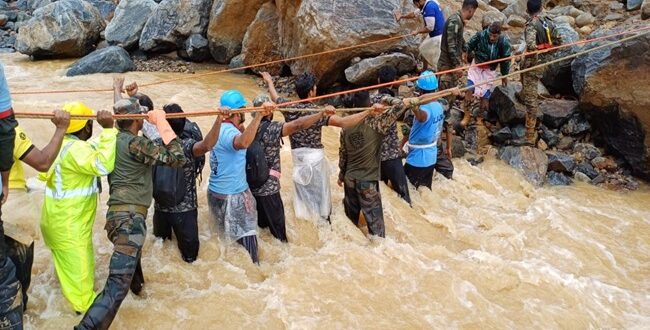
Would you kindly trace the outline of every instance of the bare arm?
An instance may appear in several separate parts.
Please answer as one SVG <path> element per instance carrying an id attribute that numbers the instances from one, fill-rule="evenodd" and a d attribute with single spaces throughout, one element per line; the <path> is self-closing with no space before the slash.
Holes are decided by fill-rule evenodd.
<path id="1" fill-rule="evenodd" d="M 267 72 L 262 72 L 261 74 L 268 87 L 269 92 L 271 99 L 273 102 L 277 102 L 279 96 L 275 88 L 271 75 Z"/>
<path id="2" fill-rule="evenodd" d="M 56 130 L 49 143 L 41 150 L 35 147 L 26 155 L 21 160 L 30 166 L 40 172 L 47 172 L 58 155 L 66 131 L 69 124 L 70 116 L 68 112 L 62 111 L 55 111 L 52 121 L 56 126 Z"/>
<path id="3" fill-rule="evenodd" d="M 318 113 L 307 116 L 302 117 L 290 122 L 283 124 L 282 136 L 287 136 L 310 127 L 317 123 L 320 120 L 325 117 L 333 115 L 335 113 L 335 109 L 331 106 L 327 106 L 325 110 Z"/>
<path id="4" fill-rule="evenodd" d="M 344 128 L 349 128 L 353 127 L 357 125 L 365 119 L 371 112 L 371 110 L 367 110 L 345 117 L 341 117 L 337 115 L 331 115 L 328 125 L 333 126 Z"/>
<path id="5" fill-rule="evenodd" d="M 113 85 L 114 103 L 115 103 L 122 99 L 122 97 L 121 93 L 123 89 L 124 79 L 124 77 L 120 76 L 113 78 Z"/>
<path id="6" fill-rule="evenodd" d="M 244 131 L 244 132 L 236 137 L 233 143 L 235 149 L 239 150 L 248 148 L 253 141 L 256 135 L 262 118 L 272 114 L 274 109 L 275 109 L 275 105 L 266 101 L 263 106 L 264 107 L 264 111 L 260 113 L 254 118 L 252 122 Z"/>
<path id="7" fill-rule="evenodd" d="M 194 156 L 201 156 L 212 150 L 212 149 L 218 140 L 222 119 L 221 115 L 218 115 L 214 122 L 212 127 L 203 140 L 198 142 L 194 144 L 192 152 L 193 152 Z"/>

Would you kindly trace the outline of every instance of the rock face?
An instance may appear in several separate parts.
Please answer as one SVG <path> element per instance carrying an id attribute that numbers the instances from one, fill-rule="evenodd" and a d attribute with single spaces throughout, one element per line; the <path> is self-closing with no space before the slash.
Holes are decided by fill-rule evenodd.
<path id="1" fill-rule="evenodd" d="M 209 9 L 211 4 L 211 0 L 163 0 L 156 8 L 151 16 L 147 21 L 142 31 L 139 42 L 139 46 L 141 50 L 151 52 L 164 52 L 174 50 L 181 46 L 184 40 L 193 34 L 203 34 L 207 26 L 209 17 Z"/>
<path id="2" fill-rule="evenodd" d="M 123 48 L 116 46 L 113 46 L 95 51 L 91 53 L 74 63 L 67 72 L 65 76 L 73 76 L 90 74 L 95 73 L 121 73 L 134 70 L 135 66 L 128 53 Z"/>
<path id="3" fill-rule="evenodd" d="M 252 23 L 256 17 L 265 0 L 255 0 L 251 1 L 239 0 L 215 0 L 209 13 L 209 24 L 207 32 L 211 54 L 216 61 L 223 64 L 229 63 L 231 59 L 240 53 L 242 49 L 242 43 L 248 27 Z M 256 31 L 261 34 L 264 31 Z"/>
<path id="4" fill-rule="evenodd" d="M 411 56 L 400 53 L 391 53 L 393 54 L 382 55 L 377 57 L 365 59 L 351 66 L 345 70 L 346 79 L 350 82 L 357 85 L 366 84 L 372 84 L 377 83 L 377 79 L 379 71 L 383 66 L 388 65 L 392 66 L 397 69 L 399 75 L 413 71 L 416 67 L 416 60 Z"/>
<path id="5" fill-rule="evenodd" d="M 569 120 L 578 109 L 579 101 L 547 99 L 541 102 L 539 106 L 540 110 L 543 114 L 543 124 L 551 128 L 560 128 Z"/>
<path id="6" fill-rule="evenodd" d="M 650 111 L 650 89 L 645 87 L 650 86 L 650 75 L 640 72 L 650 72 L 650 35 L 647 34 L 636 39 L 608 48 L 593 52 L 574 60 L 572 67 L 574 72 L 573 79 L 574 88 L 581 98 L 581 108 L 594 128 L 600 132 L 610 154 L 622 157 L 632 169 L 633 174 L 646 180 L 650 180 Z"/>
<path id="7" fill-rule="evenodd" d="M 35 58 L 74 57 L 81 57 L 92 51 L 105 25 L 98 10 L 88 2 L 72 0 L 62 0 L 37 9 L 32 18 L 20 27 L 16 43 L 16 49 L 23 54 L 31 55 Z"/>
<path id="8" fill-rule="evenodd" d="M 105 39 L 112 45 L 120 45 L 126 49 L 130 49 L 138 45 L 139 38 L 146 23 L 157 5 L 153 0 L 131 0 L 127 1 L 121 1 L 117 7 L 113 18 L 106 28 L 105 33 Z"/>
<path id="9" fill-rule="evenodd" d="M 519 103 L 515 95 L 516 93 L 515 87 L 509 84 L 507 87 L 499 86 L 495 88 L 489 101 L 490 111 L 496 113 L 500 122 L 504 125 L 508 125 L 518 123 L 522 123 L 525 117 L 526 110 L 525 106 Z"/>
<path id="10" fill-rule="evenodd" d="M 644 0 L 641 9 L 641 18 L 644 20 L 646 20 L 650 18 L 650 0 Z"/>
<path id="11" fill-rule="evenodd" d="M 279 18 L 275 4 L 269 1 L 260 8 L 254 20 L 248 28 L 242 42 L 242 46 L 243 64 L 249 65 L 271 61 L 278 60 L 282 58 L 280 47 L 280 39 L 278 30 Z M 260 71 L 267 71 L 274 75 L 280 74 L 282 64 L 275 64 L 268 66 L 259 68 Z"/>
<path id="12" fill-rule="evenodd" d="M 521 172 L 531 184 L 538 186 L 542 185 L 546 177 L 548 159 L 545 153 L 537 148 L 527 147 L 515 147 L 509 146 L 500 150 L 499 157 L 513 167 Z"/>
<path id="13" fill-rule="evenodd" d="M 562 62 L 550 65 L 545 70 L 541 81 L 542 81 L 549 91 L 550 93 L 568 95 L 573 94 L 571 66 L 571 60 L 567 60 Z M 563 44 L 566 44 L 578 41 L 580 38 L 579 34 L 570 26 L 566 24 L 556 25 L 556 32 L 561 36 Z M 554 58 L 561 58 L 573 54 L 578 51 L 578 48 L 574 46 L 560 49 L 552 53 Z"/>
<path id="14" fill-rule="evenodd" d="M 179 57 L 189 61 L 198 62 L 207 61 L 210 57 L 210 53 L 208 45 L 208 40 L 199 34 L 194 34 L 187 39 L 184 43 L 183 48 L 179 49 L 178 53 Z"/>

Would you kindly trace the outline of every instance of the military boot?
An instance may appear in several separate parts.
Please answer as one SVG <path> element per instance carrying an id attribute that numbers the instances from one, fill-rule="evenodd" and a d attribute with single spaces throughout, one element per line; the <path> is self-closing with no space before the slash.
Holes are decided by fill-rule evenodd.
<path id="1" fill-rule="evenodd" d="M 467 98 L 462 101 L 462 105 L 463 117 L 460 123 L 461 128 L 466 128 L 469 124 L 471 120 L 471 110 L 472 110 L 470 106 L 471 104 L 471 99 L 468 100 Z"/>

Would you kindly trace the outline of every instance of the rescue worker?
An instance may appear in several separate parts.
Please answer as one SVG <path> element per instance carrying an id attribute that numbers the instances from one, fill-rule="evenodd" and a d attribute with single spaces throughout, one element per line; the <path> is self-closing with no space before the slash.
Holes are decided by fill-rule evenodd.
<path id="1" fill-rule="evenodd" d="M 532 52 L 553 47 L 555 43 L 560 45 L 562 41 L 559 36 L 555 34 L 553 22 L 544 12 L 541 0 L 528 0 L 527 5 L 527 12 L 530 18 L 526 24 L 524 32 L 525 49 L 522 70 L 535 66 L 542 62 L 550 60 L 550 53 L 527 55 L 526 52 Z M 526 107 L 527 110 L 525 120 L 526 131 L 525 136 L 526 143 L 533 146 L 536 145 L 537 139 L 536 124 L 537 126 L 537 115 L 539 111 L 538 94 L 537 86 L 544 70 L 537 69 L 532 71 L 525 72 L 521 74 L 522 89 L 518 95 Z"/>
<path id="2" fill-rule="evenodd" d="M 147 109 L 146 112 L 153 110 L 154 106 L 153 102 L 149 96 L 139 92 L 139 88 L 136 81 L 124 87 L 124 82 L 125 78 L 122 76 L 113 77 L 114 103 L 122 99 L 122 91 L 126 92 L 128 96 L 137 99 L 139 104 Z M 156 140 L 161 138 L 155 126 L 147 121 L 144 121 L 142 131 L 143 135 L 151 140 Z"/>
<path id="3" fill-rule="evenodd" d="M 260 228 L 268 228 L 274 237 L 283 242 L 287 242 L 284 206 L 280 192 L 281 161 L 280 152 L 283 137 L 310 127 L 315 124 L 323 118 L 334 114 L 335 109 L 331 106 L 320 112 L 299 118 L 299 119 L 286 123 L 272 120 L 272 114 L 268 116 L 263 117 L 255 138 L 259 140 L 263 147 L 266 161 L 269 168 L 269 176 L 265 183 L 258 187 L 251 187 L 252 192 L 256 200 L 258 216 L 258 224 Z M 256 107 L 260 107 L 266 102 L 270 102 L 270 98 L 264 94 L 254 99 L 253 104 Z M 270 79 L 270 75 L 266 72 L 262 72 L 262 76 Z M 258 116 L 255 111 L 252 116 Z M 273 88 L 272 93 L 276 93 Z"/>
<path id="4" fill-rule="evenodd" d="M 336 115 L 322 118 L 315 124 L 308 128 L 290 135 L 290 142 L 292 150 L 293 166 L 293 177 L 295 186 L 294 195 L 294 210 L 297 218 L 308 219 L 323 219 L 329 221 L 331 210 L 330 171 L 321 140 L 323 126 L 334 126 L 344 128 L 353 127 L 369 115 L 371 111 L 364 111 L 354 115 L 343 117 Z M 310 73 L 305 73 L 297 77 L 295 84 L 295 91 L 301 100 L 317 96 L 316 77 Z M 270 90 L 274 89 L 273 80 L 266 76 L 265 80 L 270 91 L 272 101 L 276 103 L 284 103 L 289 101 Z M 303 111 L 294 112 L 282 112 L 286 122 L 290 122 L 311 114 Z M 295 109 L 312 108 L 317 106 L 310 102 L 304 102 L 288 106 Z"/>
<path id="5" fill-rule="evenodd" d="M 262 118 L 272 114 L 274 107 L 271 103 L 265 103 L 263 115 L 255 117 L 250 125 L 244 129 L 243 125 L 245 118 L 243 113 L 232 113 L 229 109 L 225 111 L 223 123 L 220 130 L 219 140 L 212 150 L 210 158 L 211 175 L 209 179 L 208 196 L 208 205 L 215 218 L 220 235 L 228 241 L 236 241 L 246 249 L 254 263 L 259 263 L 257 237 L 257 209 L 256 202 L 248 186 L 246 174 L 246 150 L 251 144 L 255 137 Z M 236 90 L 228 90 L 221 95 L 220 102 L 221 106 L 233 110 L 245 107 L 247 103 L 242 94 Z"/>
<path id="6" fill-rule="evenodd" d="M 76 312 L 80 314 L 88 309 L 96 296 L 94 290 L 94 254 L 92 240 L 92 229 L 95 218 L 101 176 L 107 176 L 114 169 L 117 131 L 113 126 L 112 113 L 100 110 L 97 115 L 97 121 L 103 129 L 98 138 L 90 142 L 93 132 L 93 120 L 71 120 L 66 132 L 62 149 L 51 168 L 40 176 L 46 183 L 44 204 L 42 208 L 41 227 L 44 242 L 52 253 L 55 269 L 63 294 Z M 92 115 L 93 111 L 80 101 L 64 104 L 63 109 L 73 115 Z"/>
<path id="7" fill-rule="evenodd" d="M 441 41 L 445 22 L 444 15 L 438 1 L 434 0 L 413 0 L 413 4 L 419 9 L 405 14 L 395 11 L 395 17 L 398 22 L 402 19 L 413 19 L 419 16 L 423 16 L 424 26 L 416 32 L 420 34 L 427 34 L 427 36 L 422 42 L 419 47 L 420 54 L 425 60 L 425 67 L 435 71 L 439 61 Z"/>
<path id="8" fill-rule="evenodd" d="M 403 103 L 397 99 L 387 96 L 383 101 L 392 105 L 390 109 L 384 113 L 385 106 L 381 104 L 372 105 L 374 116 L 368 117 L 362 122 L 351 128 L 342 129 L 340 136 L 338 185 L 344 187 L 344 198 L 343 202 L 346 215 L 354 224 L 358 225 L 360 213 L 363 213 L 370 234 L 385 238 L 385 228 L 379 183 L 381 162 L 380 151 L 383 140 L 399 117 L 405 109 Z M 368 91 L 362 91 L 352 95 L 352 107 L 371 107 L 371 100 Z"/>
<path id="9" fill-rule="evenodd" d="M 511 45 L 507 36 L 501 33 L 502 28 L 500 22 L 494 22 L 486 29 L 475 34 L 470 40 L 467 45 L 467 51 L 474 59 L 471 66 L 468 71 L 467 87 L 470 87 L 477 83 L 486 82 L 498 77 L 496 69 L 499 65 L 501 75 L 505 76 L 509 74 L 511 61 L 507 60 L 502 62 L 485 65 L 481 65 L 481 63 L 507 58 L 511 56 Z M 489 99 L 494 86 L 494 82 L 490 82 L 473 88 L 466 93 L 466 98 L 480 98 L 480 103 L 479 112 L 477 118 L 477 124 L 483 125 L 483 113 L 487 111 L 489 106 Z M 464 109 L 464 116 L 460 124 L 462 127 L 466 127 L 470 122 L 472 114 L 468 109 Z M 502 85 L 507 86 L 508 82 L 507 76 L 502 79 Z"/>
<path id="10" fill-rule="evenodd" d="M 165 165 L 181 168 L 186 161 L 181 144 L 169 125 L 162 110 L 154 110 L 147 113 L 149 121 L 156 126 L 165 145 L 159 146 L 149 139 L 137 135 L 143 126 L 143 119 L 117 121 L 118 130 L 114 171 L 109 176 L 110 194 L 105 228 L 109 239 L 114 245 L 114 251 L 109 264 L 109 274 L 104 288 L 87 311 L 76 329 L 108 329 L 116 314 L 130 287 L 134 294 L 140 294 L 144 283 L 140 261 L 142 248 L 146 233 L 145 219 L 152 200 L 152 165 Z M 134 98 L 120 100 L 113 105 L 114 114 L 141 114 L 146 112 Z"/>

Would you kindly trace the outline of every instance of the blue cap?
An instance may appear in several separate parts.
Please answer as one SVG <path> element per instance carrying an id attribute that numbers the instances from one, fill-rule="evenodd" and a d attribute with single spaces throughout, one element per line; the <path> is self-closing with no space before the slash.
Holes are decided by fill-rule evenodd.
<path id="1" fill-rule="evenodd" d="M 223 93 L 220 99 L 220 105 L 223 107 L 228 107 L 231 109 L 237 109 L 245 107 L 247 103 L 243 95 L 237 90 L 228 90 Z"/>
<path id="2" fill-rule="evenodd" d="M 422 72 L 419 78 L 416 83 L 416 85 L 419 89 L 430 92 L 434 91 L 438 89 L 438 80 L 435 74 L 435 73 L 430 70 L 429 70 Z"/>

